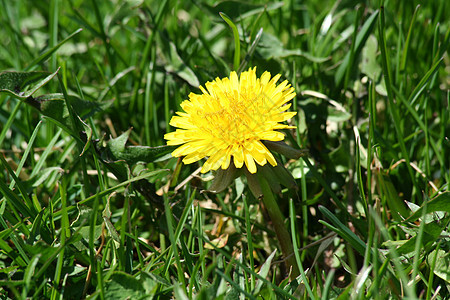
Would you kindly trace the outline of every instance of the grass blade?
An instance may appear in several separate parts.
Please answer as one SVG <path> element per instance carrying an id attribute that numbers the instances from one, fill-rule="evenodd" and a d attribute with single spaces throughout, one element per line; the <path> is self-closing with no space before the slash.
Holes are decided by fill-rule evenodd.
<path id="1" fill-rule="evenodd" d="M 236 26 L 232 21 L 225 13 L 221 12 L 219 14 L 224 21 L 229 25 L 232 30 L 235 44 L 234 61 L 234 70 L 239 70 L 240 62 L 240 42 L 238 30 Z"/>

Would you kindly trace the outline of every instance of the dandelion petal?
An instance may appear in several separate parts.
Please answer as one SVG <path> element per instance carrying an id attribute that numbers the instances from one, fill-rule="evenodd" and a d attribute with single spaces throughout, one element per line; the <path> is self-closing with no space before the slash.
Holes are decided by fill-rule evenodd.
<path id="1" fill-rule="evenodd" d="M 272 141 L 282 141 L 285 135 L 277 130 L 291 127 L 283 123 L 294 116 L 297 112 L 287 112 L 291 105 L 287 103 L 295 97 L 295 91 L 286 80 L 277 85 L 280 74 L 273 76 L 266 71 L 258 79 L 256 75 L 256 68 L 251 68 L 238 76 L 236 72 L 231 73 L 229 78 L 217 78 L 213 81 L 205 83 L 204 87 L 200 86 L 201 94 L 189 93 L 189 99 L 182 102 L 181 106 L 183 110 L 171 118 L 170 125 L 177 128 L 174 132 L 167 133 L 164 137 L 169 145 L 181 145 L 171 154 L 176 157 L 185 156 L 183 162 L 187 164 L 209 157 L 204 164 L 201 171 L 206 173 L 210 170 L 227 169 L 232 162 L 236 168 L 241 168 L 245 165 L 250 173 L 257 173 L 257 164 L 263 166 L 268 162 L 274 167 L 278 164 L 271 152 L 261 142 L 265 140 Z"/>

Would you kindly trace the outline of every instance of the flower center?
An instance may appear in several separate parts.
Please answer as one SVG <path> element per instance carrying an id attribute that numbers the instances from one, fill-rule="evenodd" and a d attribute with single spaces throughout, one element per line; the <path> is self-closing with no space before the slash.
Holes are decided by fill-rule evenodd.
<path id="1" fill-rule="evenodd" d="M 257 137 L 259 132 L 263 131 L 265 126 L 266 116 L 262 108 L 261 97 L 255 93 L 240 93 L 233 91 L 235 93 L 224 93 L 224 95 L 219 97 L 215 96 L 209 97 L 210 105 L 205 105 L 204 109 L 197 111 L 197 117 L 199 132 L 208 133 L 213 139 L 222 141 L 225 147 L 236 144 L 242 144 L 251 139 Z"/>

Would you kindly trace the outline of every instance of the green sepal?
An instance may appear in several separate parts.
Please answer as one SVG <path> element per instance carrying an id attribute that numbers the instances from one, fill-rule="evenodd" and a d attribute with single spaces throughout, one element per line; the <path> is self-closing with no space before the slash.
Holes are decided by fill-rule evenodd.
<path id="1" fill-rule="evenodd" d="M 275 142 L 271 141 L 263 141 L 263 143 L 269 150 L 274 151 L 290 159 L 298 159 L 301 157 L 308 155 L 309 151 L 306 149 L 296 149 L 290 146 L 284 142 L 282 141 Z"/>
<path id="2" fill-rule="evenodd" d="M 235 167 L 233 163 L 231 163 L 229 167 L 225 170 L 224 169 L 220 169 L 216 172 L 215 177 L 211 186 L 205 191 L 209 192 L 214 193 L 219 193 L 223 191 L 241 174 L 240 170 Z"/>

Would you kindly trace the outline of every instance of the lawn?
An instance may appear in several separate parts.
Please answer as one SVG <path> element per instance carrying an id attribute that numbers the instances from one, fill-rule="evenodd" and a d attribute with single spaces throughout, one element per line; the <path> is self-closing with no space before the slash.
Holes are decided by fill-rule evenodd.
<path id="1" fill-rule="evenodd" d="M 0 299 L 450 299 L 450 57 L 450 3 L 444 0 L 422 1 L 229 1 L 75 0 L 61 1 L 1 0 L 0 27 Z"/>

